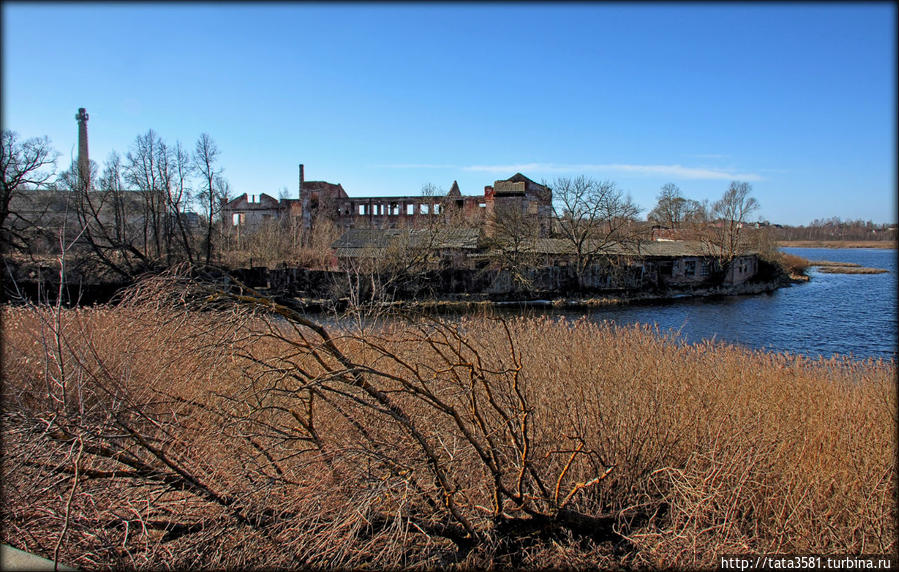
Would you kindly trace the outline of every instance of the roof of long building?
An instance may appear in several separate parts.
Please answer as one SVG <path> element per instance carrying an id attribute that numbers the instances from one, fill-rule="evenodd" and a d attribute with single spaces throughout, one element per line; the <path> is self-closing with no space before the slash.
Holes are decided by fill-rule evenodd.
<path id="1" fill-rule="evenodd" d="M 599 252 L 610 255 L 656 257 L 707 256 L 710 252 L 707 245 L 699 241 L 630 241 L 626 242 L 600 241 L 593 240 L 585 242 L 582 252 Z M 571 240 L 564 238 L 539 238 L 526 245 L 525 250 L 538 254 L 571 255 L 576 253 L 575 245 Z"/>
<path id="2" fill-rule="evenodd" d="M 371 251 L 399 247 L 466 250 L 474 251 L 480 246 L 478 229 L 459 228 L 455 229 L 350 229 L 331 245 L 338 250 L 338 256 L 351 256 L 365 250 Z M 605 241 L 588 241 L 581 251 L 613 256 L 629 256 L 647 258 L 707 257 L 714 255 L 709 244 L 695 240 L 685 241 L 659 240 L 623 242 Z M 571 240 L 564 238 L 535 238 L 517 247 L 522 251 L 534 254 L 556 256 L 575 255 L 577 251 Z"/>
<path id="3" fill-rule="evenodd" d="M 451 249 L 476 249 L 478 246 L 479 230 L 470 228 L 434 229 L 349 229 L 338 239 L 332 244 L 332 248 L 339 249 L 387 248 L 397 244 L 401 244 L 414 248 Z"/>

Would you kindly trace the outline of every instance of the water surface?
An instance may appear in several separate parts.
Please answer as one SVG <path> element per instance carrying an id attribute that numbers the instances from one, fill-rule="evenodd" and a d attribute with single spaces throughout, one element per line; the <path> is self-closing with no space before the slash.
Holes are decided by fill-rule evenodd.
<path id="1" fill-rule="evenodd" d="M 586 315 L 591 320 L 628 324 L 638 323 L 654 325 L 664 332 L 675 332 L 690 343 L 711 339 L 758 349 L 801 354 L 813 357 L 840 354 L 859 359 L 872 358 L 897 359 L 897 251 L 877 249 L 844 249 L 784 248 L 788 252 L 810 259 L 857 263 L 862 266 L 888 269 L 890 273 L 871 275 L 826 274 L 811 268 L 809 283 L 780 289 L 770 294 L 696 299 L 682 299 L 660 304 L 605 307 L 587 312 L 540 310 L 534 312 L 575 318 Z"/>

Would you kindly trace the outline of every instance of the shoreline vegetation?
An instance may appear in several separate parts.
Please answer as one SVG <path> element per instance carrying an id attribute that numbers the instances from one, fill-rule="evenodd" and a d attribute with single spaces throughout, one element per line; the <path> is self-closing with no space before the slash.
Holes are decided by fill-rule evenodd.
<path id="1" fill-rule="evenodd" d="M 866 267 L 841 265 L 836 265 L 832 266 L 823 266 L 819 268 L 819 272 L 827 274 L 851 274 L 868 275 L 888 273 L 890 272 L 886 269 Z"/>
<path id="2" fill-rule="evenodd" d="M 886 269 L 867 267 L 863 267 L 859 264 L 855 263 L 824 260 L 808 261 L 808 267 L 817 267 L 819 272 L 829 274 L 856 274 L 865 275 L 889 273 Z"/>
<path id="3" fill-rule="evenodd" d="M 218 291 L 168 275 L 142 282 L 116 307 L 3 306 L 3 480 L 6 484 L 3 539 L 35 554 L 52 555 L 76 567 L 179 568 L 260 568 L 715 567 L 719 553 L 892 553 L 896 551 L 897 519 L 895 444 L 896 363 L 891 360 L 808 357 L 751 350 L 722 343 L 687 344 L 651 328 L 534 317 L 501 320 L 484 313 L 448 323 L 432 315 L 327 327 L 253 290 Z"/>
<path id="4" fill-rule="evenodd" d="M 882 240 L 786 240 L 782 240 L 777 242 L 780 247 L 811 248 L 828 248 L 833 249 L 850 248 L 898 249 L 899 245 L 896 241 Z"/>

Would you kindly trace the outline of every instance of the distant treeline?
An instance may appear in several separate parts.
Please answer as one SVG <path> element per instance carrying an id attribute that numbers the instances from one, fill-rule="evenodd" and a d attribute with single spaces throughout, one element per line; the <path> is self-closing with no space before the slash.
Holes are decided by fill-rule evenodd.
<path id="1" fill-rule="evenodd" d="M 783 241 L 804 240 L 874 240 L 897 241 L 897 224 L 876 224 L 871 221 L 864 221 L 860 219 L 843 221 L 837 216 L 826 220 L 816 219 L 807 226 L 772 225 L 775 239 Z"/>

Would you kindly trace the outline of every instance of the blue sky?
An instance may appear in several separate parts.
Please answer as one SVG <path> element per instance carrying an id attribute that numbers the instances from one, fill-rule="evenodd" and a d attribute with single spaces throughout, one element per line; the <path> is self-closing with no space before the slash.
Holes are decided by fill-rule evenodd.
<path id="1" fill-rule="evenodd" d="M 102 166 L 111 151 L 127 152 L 137 136 L 152 128 L 167 141 L 192 145 L 204 130 L 216 140 L 233 193 L 297 194 L 297 165 L 304 162 L 307 179 L 342 183 L 351 196 L 416 195 L 427 182 L 447 190 L 456 179 L 464 194 L 483 194 L 483 187 L 520 171 L 537 181 L 581 174 L 614 182 L 648 213 L 662 185 L 673 181 L 688 198 L 716 200 L 734 179 L 751 183 L 765 220 L 804 225 L 817 218 L 869 219 L 879 222 L 896 222 L 896 3 L 828 4 L 506 4 L 119 4 L 3 2 L 3 126 L 27 137 L 48 135 L 66 167 L 77 150 L 76 108 L 88 108 L 91 158 Z"/>

